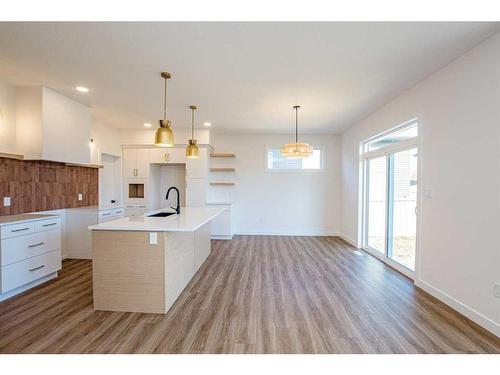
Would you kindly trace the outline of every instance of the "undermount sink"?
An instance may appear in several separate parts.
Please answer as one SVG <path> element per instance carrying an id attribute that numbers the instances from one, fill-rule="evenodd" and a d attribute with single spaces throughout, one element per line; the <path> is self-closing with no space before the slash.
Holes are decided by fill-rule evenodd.
<path id="1" fill-rule="evenodd" d="M 165 217 L 176 214 L 176 212 L 159 212 L 159 213 L 148 215 L 148 217 Z"/>

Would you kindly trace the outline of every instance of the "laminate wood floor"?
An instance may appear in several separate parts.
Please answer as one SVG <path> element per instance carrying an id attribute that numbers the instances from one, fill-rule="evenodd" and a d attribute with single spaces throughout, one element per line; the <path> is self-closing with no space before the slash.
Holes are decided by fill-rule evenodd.
<path id="1" fill-rule="evenodd" d="M 500 340 L 450 308 L 414 286 L 411 281 L 371 256 L 359 251 L 335 237 L 237 236 L 231 241 L 212 241 L 212 253 L 167 315 L 94 311 L 92 304 L 92 262 L 82 260 L 66 260 L 58 278 L 0 304 L 0 352 L 5 353 L 500 353 Z"/>

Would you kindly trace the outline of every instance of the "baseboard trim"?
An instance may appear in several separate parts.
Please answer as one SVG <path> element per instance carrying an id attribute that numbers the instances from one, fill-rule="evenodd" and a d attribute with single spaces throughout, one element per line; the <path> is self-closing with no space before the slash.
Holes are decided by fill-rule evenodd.
<path id="1" fill-rule="evenodd" d="M 351 245 L 356 248 L 358 248 L 356 241 L 355 241 L 351 238 L 341 233 L 338 233 L 337 236 L 338 236 Z"/>
<path id="2" fill-rule="evenodd" d="M 292 232 L 270 231 L 244 231 L 242 232 L 235 233 L 235 235 L 251 235 L 274 236 L 339 236 L 339 232 L 329 231 L 307 232 Z"/>
<path id="3" fill-rule="evenodd" d="M 0 302 L 6 300 L 26 291 L 52 279 L 57 278 L 58 274 L 58 272 L 56 271 L 41 278 L 33 281 L 27 284 L 21 286 L 15 289 L 9 291 L 3 294 L 0 294 Z"/>
<path id="4" fill-rule="evenodd" d="M 415 280 L 415 285 L 433 296 L 468 318 L 498 337 L 500 337 L 500 324 L 497 323 L 468 306 L 455 299 L 444 292 L 421 280 Z"/>
<path id="5" fill-rule="evenodd" d="M 233 237 L 233 235 L 211 235 L 211 239 L 216 240 L 231 240 Z"/>

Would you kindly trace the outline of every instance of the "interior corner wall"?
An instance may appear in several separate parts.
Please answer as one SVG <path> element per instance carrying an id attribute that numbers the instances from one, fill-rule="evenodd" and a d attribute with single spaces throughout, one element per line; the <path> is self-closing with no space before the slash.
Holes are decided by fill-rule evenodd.
<path id="1" fill-rule="evenodd" d="M 290 141 L 290 135 L 264 134 L 211 134 L 212 144 L 216 152 L 236 153 L 236 159 L 229 165 L 235 168 L 234 176 L 224 176 L 235 181 L 235 187 L 219 186 L 211 187 L 211 189 L 233 189 L 232 222 L 233 232 L 237 234 L 314 235 L 337 235 L 339 227 L 340 200 L 340 139 L 338 135 L 302 135 L 303 140 L 324 149 L 324 169 L 320 171 L 266 171 L 266 151 L 268 146 L 279 147 Z M 224 166 L 224 159 L 218 160 L 217 166 Z M 213 175 L 211 180 L 215 180 L 219 177 Z"/>
<path id="2" fill-rule="evenodd" d="M 3 81 L 0 81 L 0 152 L 9 153 L 16 153 L 16 87 Z"/>
<path id="3" fill-rule="evenodd" d="M 500 34 L 496 34 L 444 68 L 435 73 L 343 133 L 341 140 L 342 198 L 341 231 L 347 238 L 357 239 L 360 234 L 358 230 L 359 166 L 359 145 L 363 140 L 418 116 L 422 146 L 419 150 L 420 188 L 419 198 L 424 188 L 432 197 L 419 200 L 419 211 L 421 224 L 418 242 L 416 284 L 491 331 L 500 336 L 500 299 L 494 297 L 494 283 L 500 283 L 500 178 Z"/>

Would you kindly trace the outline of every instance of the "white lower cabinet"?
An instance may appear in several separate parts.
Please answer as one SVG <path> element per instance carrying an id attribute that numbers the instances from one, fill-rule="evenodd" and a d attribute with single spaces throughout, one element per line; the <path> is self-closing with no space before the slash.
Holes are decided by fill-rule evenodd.
<path id="1" fill-rule="evenodd" d="M 1 292 L 5 293 L 36 280 L 51 273 L 56 272 L 61 269 L 61 256 L 60 249 L 10 264 L 2 268 L 2 285 Z"/>
<path id="2" fill-rule="evenodd" d="M 26 290 L 51 277 L 57 276 L 57 271 L 61 269 L 61 219 L 56 217 L 37 220 L 28 219 L 1 225 L 0 250 L 0 300 L 3 300 Z"/>

